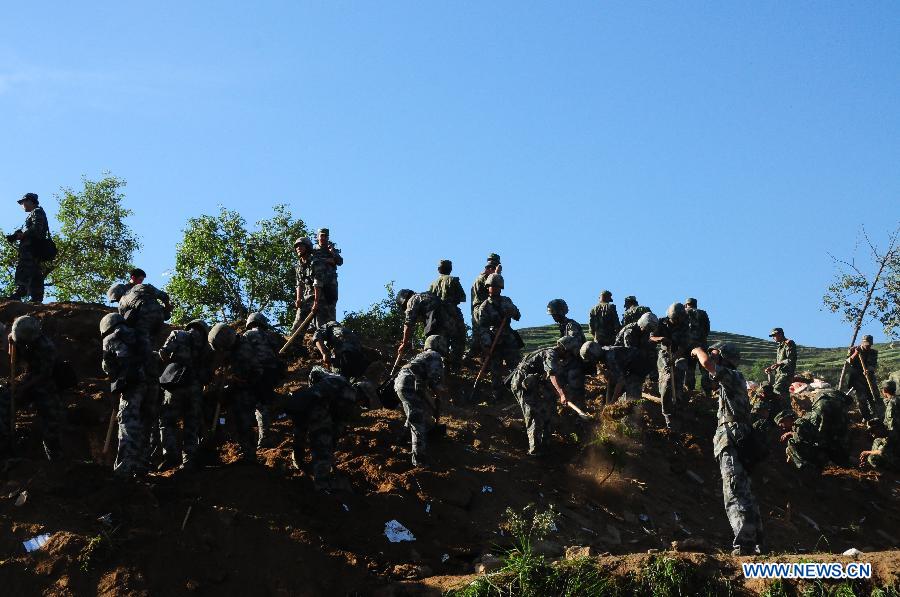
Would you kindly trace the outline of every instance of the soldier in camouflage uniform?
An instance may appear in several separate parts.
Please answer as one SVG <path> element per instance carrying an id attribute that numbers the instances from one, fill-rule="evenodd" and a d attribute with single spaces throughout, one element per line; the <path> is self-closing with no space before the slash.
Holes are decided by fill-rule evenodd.
<path id="1" fill-rule="evenodd" d="M 838 390 L 829 388 L 814 391 L 810 410 L 793 422 L 792 430 L 780 436 L 782 442 L 787 441 L 786 456 L 788 461 L 803 473 L 814 474 L 820 473 L 823 466 L 830 460 L 841 466 L 847 466 L 849 448 L 847 407 L 850 402 L 850 398 Z M 791 421 L 791 413 L 783 413 L 776 421 L 783 425 Z"/>
<path id="2" fill-rule="evenodd" d="M 579 347 L 587 341 L 581 325 L 574 320 L 566 316 L 569 311 L 567 303 L 562 299 L 553 299 L 548 303 L 547 311 L 558 325 L 559 334 L 561 337 L 570 336 L 577 340 Z M 566 387 L 568 391 L 568 399 L 583 407 L 585 399 L 585 375 L 587 371 L 579 359 L 573 359 L 571 366 L 567 368 Z"/>
<path id="3" fill-rule="evenodd" d="M 797 348 L 794 341 L 786 338 L 782 328 L 776 326 L 768 335 L 778 344 L 775 363 L 765 369 L 765 373 L 774 373 L 775 378 L 772 384 L 775 391 L 785 399 L 789 401 L 790 397 L 789 389 L 796 371 L 797 357 Z"/>
<path id="4" fill-rule="evenodd" d="M 626 351 L 621 359 L 615 359 L 622 362 L 619 366 L 622 377 L 622 385 L 627 399 L 636 400 L 641 398 L 643 383 L 649 372 L 655 370 L 656 352 L 656 346 L 650 340 L 650 336 L 655 332 L 658 325 L 658 319 L 652 312 L 646 311 L 637 321 L 625 325 L 618 333 L 614 344 L 616 348 L 624 348 Z M 615 390 L 608 394 L 608 400 L 614 400 L 619 393 Z"/>
<path id="5" fill-rule="evenodd" d="M 331 321 L 336 320 L 336 304 L 338 300 L 338 277 L 337 268 L 343 264 L 344 260 L 339 249 L 329 239 L 329 228 L 320 228 L 317 232 L 317 243 L 312 252 L 313 258 L 318 260 L 323 266 L 322 285 L 320 289 L 319 312 L 317 318 L 317 325 Z"/>
<path id="6" fill-rule="evenodd" d="M 695 347 L 690 353 L 710 375 L 711 380 L 718 384 L 718 403 L 717 426 L 713 441 L 714 453 L 719 465 L 721 475 L 725 510 L 734 534 L 732 555 L 752 555 L 762 553 L 763 531 L 759 508 L 751 488 L 750 476 L 742 459 L 739 447 L 751 435 L 751 416 L 746 380 L 737 369 L 740 359 L 740 351 L 734 344 L 719 342 L 708 353 L 703 347 Z"/>
<path id="7" fill-rule="evenodd" d="M 262 313 L 251 313 L 246 322 L 246 329 L 241 338 L 251 345 L 262 372 L 252 390 L 257 399 L 255 413 L 258 429 L 258 449 L 272 448 L 272 424 L 271 405 L 275 392 L 275 387 L 283 380 L 286 368 L 279 356 L 279 350 L 284 343 L 283 338 L 271 331 L 268 319 Z"/>
<path id="8" fill-rule="evenodd" d="M 873 339 L 872 335 L 865 335 L 860 345 L 851 349 L 846 361 L 849 366 L 848 386 L 849 388 L 848 395 L 854 398 L 863 420 L 870 426 L 880 420 L 883 415 L 883 406 L 882 401 L 872 394 L 872 390 L 877 387 L 876 376 L 878 357 L 878 351 L 872 347 Z"/>
<path id="9" fill-rule="evenodd" d="M 158 380 L 161 373 L 159 357 L 153 348 L 157 343 L 164 323 L 171 313 L 172 307 L 168 294 L 152 285 L 143 281 L 130 287 L 122 284 L 117 284 L 110 288 L 106 295 L 113 301 L 118 303 L 118 311 L 125 319 L 126 324 L 134 330 L 140 344 L 140 352 L 144 360 L 144 370 L 146 378 L 146 392 L 141 404 L 143 443 L 141 453 L 149 460 L 162 454 L 160 416 L 162 401 L 162 395 Z"/>
<path id="10" fill-rule="evenodd" d="M 145 397 L 146 390 L 145 363 L 140 342 L 134 330 L 125 324 L 124 317 L 118 313 L 110 313 L 101 318 L 100 331 L 102 342 L 102 368 L 111 380 L 110 393 L 118 399 L 117 419 L 118 425 L 118 448 L 113 470 L 116 475 L 127 478 L 137 474 L 144 466 L 145 456 L 141 451 L 145 444 L 143 439 L 141 415 L 141 404 Z"/>
<path id="11" fill-rule="evenodd" d="M 15 346 L 19 371 L 24 366 L 25 375 L 17 385 L 17 399 L 21 398 L 33 402 L 43 427 L 43 446 L 48 460 L 57 460 L 61 455 L 60 428 L 64 415 L 64 408 L 58 393 L 54 376 L 54 372 L 57 360 L 57 351 L 52 341 L 42 333 L 40 321 L 33 316 L 26 315 L 16 318 L 13 322 L 9 339 Z"/>
<path id="12" fill-rule="evenodd" d="M 684 304 L 687 315 L 690 332 L 689 348 L 700 347 L 706 350 L 708 346 L 708 336 L 710 332 L 710 322 L 707 312 L 698 308 L 697 298 L 687 298 Z M 686 387 L 689 392 L 694 392 L 696 385 L 696 361 L 689 358 L 686 380 Z M 710 397 L 713 389 L 707 371 L 700 367 L 700 386 L 705 396 Z"/>
<path id="13" fill-rule="evenodd" d="M 10 437 L 9 433 L 10 429 L 10 423 L 9 419 L 11 408 L 10 403 L 11 399 L 11 395 L 5 379 L 0 379 L 0 460 L 12 453 L 14 446 L 14 438 Z M 5 358 L 9 351 L 9 344 L 6 325 L 0 322 L 0 352 Z"/>
<path id="14" fill-rule="evenodd" d="M 789 403 L 779 394 L 775 392 L 772 385 L 767 384 L 762 387 L 757 399 L 752 405 L 751 416 L 754 424 L 760 423 L 762 429 L 768 436 L 777 426 L 777 421 L 783 413 L 792 414 L 791 407 Z"/>
<path id="15" fill-rule="evenodd" d="M 439 335 L 446 340 L 446 335 L 450 329 L 441 299 L 430 291 L 426 291 L 417 293 L 409 289 L 401 289 L 394 298 L 400 310 L 404 312 L 402 338 L 397 349 L 398 355 L 410 348 L 415 329 L 418 323 L 422 322 L 425 336 Z"/>
<path id="16" fill-rule="evenodd" d="M 18 259 L 14 276 L 15 286 L 15 292 L 8 298 L 12 300 L 21 300 L 28 295 L 33 303 L 42 303 L 44 296 L 44 274 L 41 264 L 39 244 L 50 236 L 49 226 L 46 214 L 39 204 L 38 194 L 33 193 L 26 193 L 18 202 L 28 214 L 22 228 L 7 236 L 7 240 L 12 243 L 18 242 Z"/>
<path id="17" fill-rule="evenodd" d="M 631 323 L 636 323 L 641 316 L 645 313 L 652 312 L 648 307 L 639 304 L 637 299 L 634 295 L 626 296 L 623 304 L 624 310 L 622 317 L 622 327 L 623 327 Z"/>
<path id="18" fill-rule="evenodd" d="M 885 410 L 883 422 L 883 436 L 875 438 L 871 450 L 860 452 L 860 467 L 867 463 L 874 468 L 890 470 L 900 470 L 900 419 L 900 410 L 898 410 L 897 383 L 893 380 L 888 380 L 882 383 L 881 392 L 884 400 Z"/>
<path id="19" fill-rule="evenodd" d="M 510 378 L 510 386 L 522 410 L 528 441 L 528 456 L 546 456 L 552 432 L 553 421 L 556 415 L 556 401 L 566 405 L 568 398 L 566 390 L 568 378 L 568 368 L 573 365 L 582 370 L 578 352 L 581 345 L 574 336 L 564 336 L 558 339 L 555 346 L 534 351 L 521 360 Z"/>
<path id="20" fill-rule="evenodd" d="M 203 320 L 193 320 L 187 324 L 186 329 L 172 331 L 159 351 L 161 361 L 167 365 L 166 371 L 175 370 L 180 371 L 180 380 L 164 390 L 164 397 L 161 414 L 161 434 L 164 462 L 162 468 L 169 468 L 181 465 L 186 470 L 193 470 L 197 464 L 195 457 L 198 449 L 202 418 L 202 391 L 204 386 L 210 382 L 212 375 L 212 350 L 208 343 L 209 328 Z M 178 419 L 183 421 L 183 433 L 180 452 L 178 448 Z"/>
<path id="21" fill-rule="evenodd" d="M 213 326 L 208 337 L 208 341 L 215 354 L 217 362 L 223 366 L 228 384 L 225 388 L 230 399 L 230 412 L 234 422 L 239 448 L 239 463 L 256 464 L 256 452 L 257 440 L 252 430 L 255 422 L 254 412 L 259 401 L 259 388 L 264 382 L 265 371 L 253 344 L 242 336 L 238 336 L 232 328 L 225 324 L 220 323 Z"/>
<path id="22" fill-rule="evenodd" d="M 609 346 L 613 344 L 616 336 L 621 326 L 619 320 L 615 304 L 612 301 L 612 296 L 611 292 L 607 290 L 602 290 L 598 304 L 591 309 L 589 317 L 589 328 L 595 342 L 605 346 Z"/>
<path id="23" fill-rule="evenodd" d="M 492 379 L 492 391 L 494 400 L 499 401 L 503 395 L 505 372 L 514 369 L 521 359 L 521 349 L 524 345 L 517 332 L 511 329 L 511 320 L 519 321 L 521 313 L 512 300 L 502 294 L 504 279 L 498 274 L 493 274 L 486 279 L 489 290 L 489 298 L 479 305 L 475 313 L 475 320 L 480 331 L 479 343 L 481 347 L 482 358 L 491 358 L 489 363 Z M 498 333 L 500 334 L 492 355 L 488 356 L 493 342 Z"/>
<path id="24" fill-rule="evenodd" d="M 667 429 L 671 429 L 684 386 L 684 380 L 686 375 L 690 341 L 690 332 L 686 312 L 682 303 L 674 303 L 667 309 L 667 316 L 659 320 L 657 328 L 650 340 L 657 344 L 657 364 L 659 393 L 662 398 L 662 411 Z"/>
<path id="25" fill-rule="evenodd" d="M 367 356 L 360 340 L 356 333 L 337 322 L 333 321 L 321 327 L 317 328 L 313 335 L 313 341 L 319 352 L 327 368 L 349 380 L 371 408 L 378 404 L 376 388 L 365 375 L 371 361 Z"/>
<path id="26" fill-rule="evenodd" d="M 445 340 L 439 336 L 431 335 L 426 338 L 425 349 L 400 369 L 394 383 L 394 388 L 406 415 L 405 427 L 409 428 L 411 435 L 411 456 L 413 466 L 427 467 L 429 463 L 427 455 L 427 436 L 436 426 L 439 417 L 440 399 L 447 399 L 447 390 L 443 383 L 444 373 L 443 357 L 447 354 L 448 348 Z M 434 397 L 433 402 L 429 397 L 429 391 Z"/>
<path id="27" fill-rule="evenodd" d="M 449 363 L 450 369 L 455 370 L 459 369 L 465 351 L 466 329 L 464 318 L 458 304 L 465 302 L 466 296 L 458 277 L 450 275 L 452 271 L 452 262 L 448 260 L 440 260 L 438 267 L 439 277 L 430 284 L 429 291 L 441 300 L 444 313 L 443 318 L 445 323 L 444 336 L 450 346 Z"/>
<path id="28" fill-rule="evenodd" d="M 332 488 L 334 477 L 334 451 L 345 424 L 352 417 L 356 410 L 357 392 L 353 385 L 343 376 L 329 372 L 316 365 L 309 374 L 309 388 L 294 392 L 279 404 L 278 410 L 282 410 L 292 417 L 294 428 L 292 462 L 295 469 L 300 469 L 305 457 L 307 437 L 310 445 L 312 475 L 316 489 L 325 490 Z"/>
<path id="29" fill-rule="evenodd" d="M 494 253 L 488 255 L 487 262 L 482 273 L 477 276 L 472 286 L 470 294 L 470 306 L 472 326 L 472 345 L 470 351 L 471 356 L 479 353 L 481 349 L 480 340 L 481 334 L 481 330 L 477 329 L 475 319 L 475 311 L 479 305 L 488 299 L 489 295 L 486 280 L 490 275 L 495 273 L 500 274 L 502 270 L 502 266 L 500 263 L 500 256 Z"/>
<path id="30" fill-rule="evenodd" d="M 291 332 L 296 330 L 310 313 L 314 312 L 312 323 L 315 328 L 336 319 L 334 311 L 335 304 L 328 303 L 325 293 L 331 274 L 328 265 L 321 259 L 314 255 L 312 242 L 307 237 L 296 239 L 294 246 L 298 259 L 295 265 L 296 284 L 295 305 L 297 309 Z"/>

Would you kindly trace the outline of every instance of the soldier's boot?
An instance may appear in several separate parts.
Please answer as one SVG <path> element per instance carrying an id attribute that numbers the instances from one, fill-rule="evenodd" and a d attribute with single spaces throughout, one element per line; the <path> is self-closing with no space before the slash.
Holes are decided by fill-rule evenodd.
<path id="1" fill-rule="evenodd" d="M 270 408 L 266 405 L 259 404 L 255 413 L 258 429 L 258 434 L 257 449 L 269 449 L 273 447 L 275 442 L 271 427 L 272 421 Z"/>
<path id="2" fill-rule="evenodd" d="M 429 468 L 431 463 L 430 459 L 425 453 L 420 451 L 421 452 L 412 452 L 411 458 L 412 464 L 415 467 L 425 469 Z"/>

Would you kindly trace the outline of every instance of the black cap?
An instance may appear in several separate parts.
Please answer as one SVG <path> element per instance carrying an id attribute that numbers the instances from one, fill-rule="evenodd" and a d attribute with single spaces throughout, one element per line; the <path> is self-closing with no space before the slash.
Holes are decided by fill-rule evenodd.
<path id="1" fill-rule="evenodd" d="M 490 265 L 497 265 L 499 264 L 501 260 L 499 255 L 495 253 L 490 253 L 487 258 L 487 264 Z"/>
<path id="2" fill-rule="evenodd" d="M 771 331 L 769 335 L 770 337 L 774 337 L 775 335 L 779 334 L 783 335 L 784 333 L 783 329 L 779 327 L 774 327 Z"/>
<path id="3" fill-rule="evenodd" d="M 874 343 L 873 336 L 871 335 L 864 335 L 861 343 L 864 344 L 872 345 Z"/>
<path id="4" fill-rule="evenodd" d="M 24 195 L 21 199 L 16 202 L 19 204 L 23 204 L 26 200 L 30 200 L 35 203 L 39 203 L 38 194 L 29 192 Z"/>

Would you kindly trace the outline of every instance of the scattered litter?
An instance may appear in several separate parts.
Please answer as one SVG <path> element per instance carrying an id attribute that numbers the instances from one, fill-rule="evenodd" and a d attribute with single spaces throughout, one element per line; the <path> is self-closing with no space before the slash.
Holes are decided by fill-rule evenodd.
<path id="1" fill-rule="evenodd" d="M 101 516 L 97 518 L 98 521 L 107 526 L 113 526 L 112 519 L 112 513 L 108 513 L 106 514 Z"/>
<path id="2" fill-rule="evenodd" d="M 482 493 L 493 493 L 493 489 L 491 486 L 485 485 L 482 488 Z"/>
<path id="3" fill-rule="evenodd" d="M 812 383 L 809 384 L 809 387 L 813 389 L 824 389 L 833 387 L 829 383 L 823 380 L 819 379 L 815 379 Z"/>
<path id="4" fill-rule="evenodd" d="M 219 420 L 219 425 L 224 425 L 225 423 L 225 417 L 220 417 Z"/>
<path id="5" fill-rule="evenodd" d="M 343 508 L 345 512 L 349 512 L 350 511 L 349 507 L 345 504 L 342 504 L 342 508 Z"/>
<path id="6" fill-rule="evenodd" d="M 748 390 L 753 390 L 759 387 L 759 383 L 752 381 L 747 381 L 746 384 Z"/>
<path id="7" fill-rule="evenodd" d="M 26 552 L 30 553 L 40 549 L 48 542 L 51 536 L 50 534 L 43 534 L 23 542 Z"/>
<path id="8" fill-rule="evenodd" d="M 425 507 L 425 511 L 426 513 L 430 513 L 431 509 L 431 505 L 429 502 Z"/>
<path id="9" fill-rule="evenodd" d="M 704 484 L 704 479 L 694 472 L 690 470 L 686 471 L 687 476 L 699 484 Z"/>
<path id="10" fill-rule="evenodd" d="M 799 513 L 799 516 L 811 526 L 814 530 L 819 531 L 820 531 L 820 528 L 816 522 L 812 519 L 806 515 L 802 513 Z"/>
<path id="11" fill-rule="evenodd" d="M 541 492 L 539 492 L 539 496 L 543 499 L 544 498 L 544 494 Z"/>
<path id="12" fill-rule="evenodd" d="M 856 548 L 851 548 L 842 553 L 842 555 L 847 556 L 857 556 L 862 555 L 862 552 Z"/>
<path id="13" fill-rule="evenodd" d="M 581 529 L 595 535 L 597 534 L 596 531 L 586 527 L 581 527 Z"/>
<path id="14" fill-rule="evenodd" d="M 390 542 L 395 543 L 406 541 L 414 541 L 416 540 L 413 534 L 397 520 L 391 520 L 386 523 L 384 533 Z"/>
<path id="15" fill-rule="evenodd" d="M 553 532 L 558 532 L 558 528 L 555 522 L 550 522 L 549 529 Z"/>
<path id="16" fill-rule="evenodd" d="M 185 515 L 181 526 L 181 530 L 184 531 L 185 528 L 189 518 L 192 511 L 192 505 L 189 505 L 189 506 Z"/>
<path id="17" fill-rule="evenodd" d="M 640 514 L 639 516 L 639 520 L 642 522 L 647 522 L 651 519 L 650 518 L 648 515 L 644 514 Z"/>
<path id="18" fill-rule="evenodd" d="M 681 518 L 678 512 L 673 512 L 673 517 L 676 522 L 680 522 L 681 520 Z"/>
<path id="19" fill-rule="evenodd" d="M 687 535 L 693 535 L 691 534 L 693 533 L 683 526 L 680 526 L 680 530 Z"/>
<path id="20" fill-rule="evenodd" d="M 441 556 L 441 562 L 443 563 L 447 562 L 450 558 L 449 554 L 446 554 L 446 553 Z"/>
<path id="21" fill-rule="evenodd" d="M 29 496 L 27 490 L 23 490 L 18 496 L 15 501 L 15 506 L 21 506 L 25 504 Z"/>
<path id="22" fill-rule="evenodd" d="M 287 416 L 287 414 L 285 413 L 281 413 L 277 415 L 276 419 L 278 420 L 282 420 L 286 418 Z"/>

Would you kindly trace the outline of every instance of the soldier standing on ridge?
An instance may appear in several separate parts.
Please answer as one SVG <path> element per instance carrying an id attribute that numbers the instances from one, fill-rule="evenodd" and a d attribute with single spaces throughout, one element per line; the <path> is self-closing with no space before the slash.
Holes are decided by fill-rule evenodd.
<path id="1" fill-rule="evenodd" d="M 854 398 L 863 420 L 870 427 L 883 417 L 884 412 L 882 401 L 872 394 L 872 390 L 877 387 L 876 376 L 878 357 L 878 351 L 872 347 L 874 338 L 870 335 L 865 335 L 859 346 L 850 349 L 848 357 L 845 361 L 849 364 L 848 395 Z"/>
<path id="2" fill-rule="evenodd" d="M 452 271 L 452 262 L 448 260 L 440 260 L 438 267 L 439 277 L 430 284 L 429 291 L 438 297 L 442 302 L 444 312 L 443 316 L 446 324 L 444 328 L 445 336 L 450 348 L 449 366 L 453 370 L 459 370 L 465 350 L 466 328 L 462 313 L 458 305 L 467 299 L 458 277 L 450 275 Z"/>
<path id="3" fill-rule="evenodd" d="M 690 339 L 689 348 L 699 347 L 705 350 L 708 348 L 708 336 L 710 332 L 710 322 L 706 311 L 697 308 L 697 298 L 689 298 L 684 302 L 690 331 Z M 689 392 L 693 392 L 696 386 L 696 361 L 691 358 L 688 362 L 688 370 L 686 380 L 686 386 Z M 705 368 L 700 367 L 701 389 L 706 397 L 711 397 L 712 391 L 712 385 L 709 380 L 709 376 Z"/>
<path id="4" fill-rule="evenodd" d="M 475 309 L 475 321 L 480 331 L 479 341 L 482 359 L 490 358 L 490 368 L 492 379 L 492 391 L 494 400 L 499 401 L 503 395 L 505 371 L 515 368 L 521 358 L 521 349 L 524 345 L 519 336 L 510 326 L 511 319 L 517 321 L 521 318 L 520 311 L 510 298 L 502 295 L 504 280 L 500 274 L 491 274 L 486 280 L 490 296 Z M 489 353 L 496 337 L 497 341 L 493 353 Z"/>
<path id="5" fill-rule="evenodd" d="M 317 316 L 317 326 L 337 319 L 336 314 L 336 304 L 338 300 L 338 277 L 337 268 L 343 264 L 344 260 L 339 249 L 329 239 L 329 228 L 320 228 L 317 232 L 317 243 L 312 252 L 314 258 L 318 259 L 323 266 L 322 284 L 320 291 L 319 310 Z"/>
<path id="6" fill-rule="evenodd" d="M 637 299 L 634 295 L 626 296 L 623 304 L 624 310 L 622 318 L 622 328 L 630 323 L 635 323 L 643 314 L 652 311 L 647 307 L 639 304 Z"/>
<path id="7" fill-rule="evenodd" d="M 615 304 L 612 301 L 612 293 L 608 290 L 603 290 L 600 295 L 599 303 L 591 309 L 589 316 L 589 328 L 594 340 L 602 346 L 609 346 L 613 344 L 616 336 L 621 326 L 618 317 Z"/>
<path id="8" fill-rule="evenodd" d="M 778 344 L 776 356 L 776 361 L 765 369 L 765 373 L 774 373 L 773 389 L 785 399 L 790 402 L 790 394 L 789 389 L 796 371 L 797 357 L 797 348 L 794 341 L 786 338 L 782 328 L 777 327 L 772 329 L 769 336 Z"/>
<path id="9" fill-rule="evenodd" d="M 40 262 L 44 257 L 41 253 L 42 245 L 50 235 L 48 222 L 46 214 L 39 204 L 38 194 L 32 193 L 26 193 L 18 202 L 28 214 L 24 224 L 21 229 L 6 237 L 10 243 L 18 242 L 18 259 L 15 272 L 15 290 L 8 300 L 21 300 L 29 295 L 32 303 L 42 303 L 44 296 L 44 273 Z"/>

